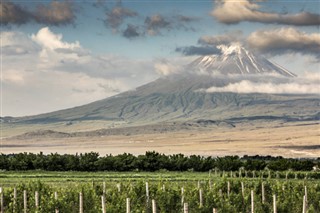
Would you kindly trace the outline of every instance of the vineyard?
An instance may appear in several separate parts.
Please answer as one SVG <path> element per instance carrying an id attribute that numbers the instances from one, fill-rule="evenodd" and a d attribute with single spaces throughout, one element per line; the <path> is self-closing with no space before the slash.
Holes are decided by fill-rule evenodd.
<path id="1" fill-rule="evenodd" d="M 320 181 L 316 178 L 319 174 L 315 172 L 276 172 L 272 173 L 264 171 L 248 172 L 243 171 L 233 172 L 221 172 L 214 171 L 207 173 L 173 173 L 168 172 L 160 173 L 118 173 L 119 177 L 114 173 L 76 173 L 56 174 L 55 178 L 52 173 L 45 174 L 19 173 L 3 173 L 0 178 L 1 190 L 1 212 L 36 212 L 41 213 L 56 212 L 71 213 L 75 212 L 86 213 L 124 212 L 139 213 L 144 212 L 157 213 L 184 212 L 198 213 L 221 212 L 225 213 L 240 212 L 276 212 L 280 213 L 284 212 L 297 213 L 305 212 L 314 213 L 320 212 Z"/>

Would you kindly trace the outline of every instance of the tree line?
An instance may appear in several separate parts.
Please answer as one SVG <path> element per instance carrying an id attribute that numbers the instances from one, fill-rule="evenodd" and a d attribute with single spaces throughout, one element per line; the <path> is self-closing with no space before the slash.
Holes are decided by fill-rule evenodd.
<path id="1" fill-rule="evenodd" d="M 237 156 L 213 157 L 210 156 L 206 157 L 198 155 L 192 155 L 188 156 L 181 154 L 166 155 L 154 151 L 137 156 L 127 153 L 116 155 L 110 155 L 100 156 L 99 153 L 94 152 L 78 154 L 63 154 L 53 153 L 45 155 L 41 152 L 37 154 L 31 153 L 5 154 L 0 154 L 0 169 L 10 171 L 40 170 L 49 171 L 135 171 L 157 171 L 161 170 L 174 171 L 195 171 L 202 172 L 209 171 L 213 169 L 217 169 L 221 171 L 237 171 L 241 168 L 250 171 L 255 171 L 267 169 L 274 171 L 283 171 L 287 170 L 300 171 L 310 171 L 320 167 L 320 158 L 314 159 L 297 159 L 267 156 L 246 156 L 241 157 Z"/>

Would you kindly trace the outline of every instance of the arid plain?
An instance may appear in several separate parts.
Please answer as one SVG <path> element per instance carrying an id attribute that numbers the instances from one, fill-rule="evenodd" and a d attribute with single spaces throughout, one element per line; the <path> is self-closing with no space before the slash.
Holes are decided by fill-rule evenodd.
<path id="1" fill-rule="evenodd" d="M 137 133 L 127 134 L 120 133 L 114 134 L 90 134 L 87 136 L 76 134 L 72 136 L 65 136 L 60 132 L 55 132 L 50 134 L 45 132 L 40 136 L 36 134 L 21 135 L 18 137 L 11 137 L 8 130 L 7 137 L 1 140 L 1 153 L 8 153 L 31 152 L 36 153 L 42 152 L 47 153 L 70 153 L 99 152 L 100 155 L 111 154 L 115 155 L 127 152 L 137 155 L 145 153 L 147 151 L 156 151 L 161 153 L 170 154 L 182 153 L 188 155 L 196 154 L 205 156 L 246 155 L 266 155 L 303 158 L 315 158 L 320 156 L 320 124 L 317 122 L 292 122 L 288 123 L 272 122 L 265 121 L 258 124 L 252 123 L 243 123 L 235 127 L 225 126 L 209 126 L 197 128 L 180 129 L 162 132 Z"/>

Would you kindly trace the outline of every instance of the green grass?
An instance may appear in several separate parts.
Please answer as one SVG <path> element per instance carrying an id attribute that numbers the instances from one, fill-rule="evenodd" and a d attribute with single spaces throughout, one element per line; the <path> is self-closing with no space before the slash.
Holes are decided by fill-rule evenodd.
<path id="1" fill-rule="evenodd" d="M 129 181 L 138 181 L 142 180 L 155 181 L 195 181 L 202 180 L 206 181 L 210 179 L 223 178 L 223 174 L 226 178 L 230 179 L 230 172 L 225 172 L 225 174 L 221 172 L 216 173 L 202 172 L 169 172 L 165 171 L 149 172 L 78 172 L 69 171 L 67 172 L 45 171 L 0 171 L 0 185 L 14 185 L 19 183 L 23 183 L 35 181 L 40 181 L 44 183 L 56 184 L 58 185 L 66 183 L 79 182 L 85 183 L 86 182 L 97 182 L 108 181 L 112 182 Z M 272 173 L 272 179 L 285 179 L 285 171 L 278 174 L 280 178 L 277 178 L 276 173 Z M 255 178 L 252 177 L 247 179 L 253 179 L 257 180 L 262 179 L 268 179 L 267 172 L 264 172 L 264 176 L 260 177 L 258 172 Z M 315 172 L 297 172 L 299 179 L 305 179 L 304 176 Z M 294 172 L 290 172 L 289 179 L 294 180 L 293 176 Z M 314 181 L 319 182 L 319 180 L 308 179 L 308 181 Z"/>
<path id="2" fill-rule="evenodd" d="M 45 183 L 51 183 L 62 184 L 66 182 L 90 182 L 94 181 L 98 182 L 103 181 L 135 181 L 144 180 L 157 181 L 161 180 L 172 181 L 183 181 L 205 179 L 209 179 L 209 173 L 185 172 L 59 172 L 37 171 L 6 171 L 0 173 L 0 185 L 10 185 L 19 183 L 23 182 L 38 181 L 38 180 Z"/>

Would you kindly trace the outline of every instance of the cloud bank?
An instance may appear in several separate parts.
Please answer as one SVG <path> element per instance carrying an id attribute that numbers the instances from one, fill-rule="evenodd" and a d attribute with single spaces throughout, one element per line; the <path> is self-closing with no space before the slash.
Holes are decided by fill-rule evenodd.
<path id="1" fill-rule="evenodd" d="M 320 25 L 320 15 L 307 12 L 302 12 L 294 14 L 283 14 L 267 12 L 261 11 L 259 5 L 253 1 L 245 0 L 236 1 L 232 0 L 216 0 L 214 9 L 211 13 L 219 22 L 227 24 L 236 24 L 244 21 L 265 23 L 272 24 L 279 24 L 301 26 L 315 26 Z"/>
<path id="2" fill-rule="evenodd" d="M 245 77 L 241 76 L 237 78 L 238 77 L 231 77 L 231 81 L 225 86 L 219 87 L 214 86 L 207 89 L 202 89 L 201 92 L 214 93 L 224 92 L 241 93 L 255 93 L 278 94 L 316 94 L 320 95 L 320 73 L 305 73 L 304 76 L 290 79 L 284 78 L 280 78 L 273 76 L 265 76 Z"/>

